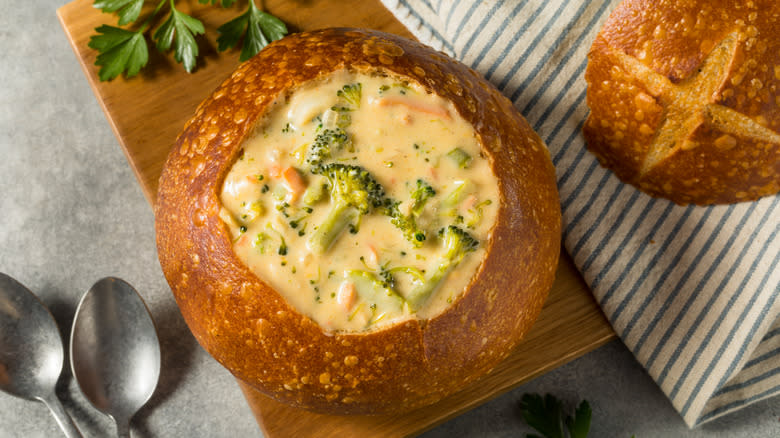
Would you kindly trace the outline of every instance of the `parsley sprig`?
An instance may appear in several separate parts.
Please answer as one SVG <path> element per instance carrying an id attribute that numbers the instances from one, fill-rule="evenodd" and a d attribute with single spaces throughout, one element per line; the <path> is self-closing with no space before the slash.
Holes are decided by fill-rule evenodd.
<path id="1" fill-rule="evenodd" d="M 178 62 L 183 64 L 186 71 L 190 72 L 194 69 L 199 51 L 194 36 L 205 33 L 205 29 L 202 22 L 194 18 L 175 9 L 173 0 L 170 0 L 171 13 L 168 18 L 153 34 L 153 40 L 155 40 L 157 48 L 162 52 L 168 52 L 173 44 L 175 50 L 174 59 Z"/>
<path id="2" fill-rule="evenodd" d="M 90 38 L 89 47 L 99 52 L 94 64 L 101 67 L 98 74 L 101 81 L 111 80 L 123 73 L 128 77 L 134 77 L 149 62 L 149 51 L 146 36 L 161 11 L 167 6 L 168 13 L 167 17 L 150 36 L 158 50 L 164 53 L 173 49 L 175 61 L 182 64 L 187 73 L 195 69 L 199 52 L 196 36 L 205 34 L 205 28 L 201 21 L 177 9 L 175 0 L 158 0 L 155 9 L 141 22 L 137 24 L 146 0 L 93 0 L 93 6 L 106 13 L 115 13 L 118 17 L 118 26 L 102 25 L 94 30 L 98 33 Z M 249 0 L 247 9 L 243 14 L 219 27 L 218 50 L 222 51 L 235 47 L 243 40 L 240 60 L 244 61 L 252 57 L 270 42 L 280 38 L 287 34 L 287 28 L 281 20 L 261 10 L 255 5 L 254 0 Z M 197 0 L 202 4 L 218 5 L 224 8 L 232 6 L 237 0 Z M 131 24 L 130 29 L 118 27 Z"/>
<path id="3" fill-rule="evenodd" d="M 107 13 L 112 13 L 116 12 L 119 17 L 119 26 L 124 25 L 135 21 L 139 16 L 145 0 L 95 0 L 93 6 Z"/>
<path id="4" fill-rule="evenodd" d="M 144 29 L 137 31 L 130 31 L 107 25 L 103 25 L 95 29 L 100 34 L 92 37 L 88 46 L 100 52 L 94 64 L 100 66 L 99 77 L 101 81 L 111 80 L 126 70 L 127 77 L 135 76 L 148 61 L 148 50 L 143 34 Z"/>
<path id="5" fill-rule="evenodd" d="M 589 403 L 583 400 L 576 409 L 573 416 L 564 413 L 562 403 L 557 398 L 550 394 L 543 396 L 536 394 L 524 394 L 519 404 L 524 421 L 542 435 L 528 434 L 526 438 L 582 438 L 586 438 L 589 432 L 592 412 Z"/>
<path id="6" fill-rule="evenodd" d="M 239 17 L 224 24 L 217 29 L 220 35 L 217 39 L 219 52 L 236 46 L 244 33 L 246 34 L 239 61 L 246 61 L 257 53 L 270 42 L 281 38 L 287 33 L 287 29 L 283 22 L 274 16 L 262 11 L 255 6 L 254 1 L 250 0 L 248 10 Z"/>

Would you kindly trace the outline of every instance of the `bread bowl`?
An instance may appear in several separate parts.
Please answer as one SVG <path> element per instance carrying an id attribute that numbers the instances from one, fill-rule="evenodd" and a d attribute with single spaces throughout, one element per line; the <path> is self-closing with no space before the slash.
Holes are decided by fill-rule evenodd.
<path id="1" fill-rule="evenodd" d="M 717 0 L 713 1 L 625 0 L 612 12 L 593 43 L 585 76 L 588 84 L 587 102 L 592 112 L 583 128 L 588 148 L 621 179 L 654 196 L 664 197 L 680 204 L 719 204 L 753 200 L 780 192 L 780 32 L 780 3 L 773 0 Z"/>
<path id="2" fill-rule="evenodd" d="M 507 99 L 471 69 L 423 45 L 386 33 L 355 29 L 329 29 L 292 35 L 272 44 L 237 69 L 197 110 L 178 138 L 161 174 L 155 213 L 159 261 L 187 324 L 201 345 L 239 379 L 280 402 L 318 412 L 337 414 L 386 414 L 411 410 L 437 401 L 488 372 L 514 348 L 536 319 L 554 278 L 560 246 L 560 213 L 554 172 L 546 147 Z M 479 173 L 492 173 L 495 181 L 494 219 L 478 244 L 483 255 L 473 261 L 476 251 L 469 253 L 474 273 L 467 273 L 461 290 L 435 289 L 446 303 L 427 314 L 404 301 L 401 312 L 383 324 L 372 318 L 359 326 L 329 325 L 327 317 L 305 310 L 275 281 L 294 278 L 293 265 L 303 274 L 311 262 L 296 263 L 275 237 L 280 230 L 267 231 L 274 243 L 264 254 L 280 258 L 275 269 L 285 269 L 286 274 L 258 274 L 240 251 L 241 237 L 255 232 L 234 211 L 245 207 L 228 199 L 244 163 L 258 160 L 250 145 L 272 135 L 296 137 L 302 127 L 328 123 L 313 119 L 305 101 L 296 98 L 326 91 L 334 99 L 354 84 L 354 77 L 361 80 L 364 106 L 370 97 L 386 90 L 384 85 L 368 87 L 373 79 L 402 85 L 397 89 L 441 104 L 450 119 L 462 119 L 472 129 L 469 140 L 478 151 L 469 158 L 484 162 Z M 372 231 L 367 218 L 400 206 L 398 202 L 373 205 L 375 211 L 350 225 L 335 241 L 316 251 L 288 243 L 291 251 L 329 253 L 333 247 Z M 276 193 L 275 209 L 258 208 L 271 217 L 289 205 L 302 205 L 303 194 L 292 201 L 292 191 Z M 290 188 L 287 179 L 265 189 L 260 182 L 275 178 L 268 166 L 256 176 L 261 196 L 274 195 L 277 186 Z M 315 175 L 308 143 L 298 174 L 313 188 Z M 277 114 L 291 114 L 302 126 L 277 125 Z M 375 177 L 392 194 L 391 173 Z M 385 136 L 403 131 L 404 114 L 400 114 L 399 125 L 386 129 Z M 365 160 L 356 164 L 378 172 L 378 163 Z M 422 245 L 443 245 L 432 232 Z M 372 279 L 378 278 L 375 265 L 365 267 Z M 309 229 L 301 239 L 314 239 L 314 223 Z M 294 229 L 291 215 L 278 224 Z M 310 140 L 327 129 L 317 126 Z M 408 154 L 427 162 L 428 155 Z M 317 296 L 325 302 L 330 293 Z"/>

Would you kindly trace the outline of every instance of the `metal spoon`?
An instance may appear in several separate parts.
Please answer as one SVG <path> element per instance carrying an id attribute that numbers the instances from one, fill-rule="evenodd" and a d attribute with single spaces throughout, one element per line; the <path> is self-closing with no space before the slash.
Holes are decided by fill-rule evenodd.
<path id="1" fill-rule="evenodd" d="M 64 356 L 62 340 L 56 321 L 42 302 L 26 287 L 6 274 L 0 273 L 0 389 L 10 394 L 24 399 L 41 401 L 48 407 L 66 436 L 73 438 L 83 437 L 55 394 L 55 385 L 62 371 Z"/>
<path id="2" fill-rule="evenodd" d="M 144 302 L 132 286 L 120 279 L 110 277 L 99 280 L 83 296 L 76 311 L 70 341 L 70 359 L 73 373 L 83 393 L 96 408 L 112 418 L 116 422 L 117 433 L 120 438 L 130 437 L 130 419 L 149 399 L 155 390 L 160 372 L 160 346 L 153 320 Z"/>

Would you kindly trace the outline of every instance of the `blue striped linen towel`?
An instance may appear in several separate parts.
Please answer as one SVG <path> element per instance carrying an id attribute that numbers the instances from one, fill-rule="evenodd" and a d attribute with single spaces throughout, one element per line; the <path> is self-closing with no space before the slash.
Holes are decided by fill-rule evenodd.
<path id="1" fill-rule="evenodd" d="M 779 195 L 755 202 L 709 207 L 679 206 L 661 199 L 654 199 L 619 181 L 612 173 L 600 167 L 593 155 L 586 151 L 581 129 L 588 113 L 584 76 L 588 50 L 600 27 L 620 1 L 556 0 L 382 0 L 386 7 L 423 43 L 448 53 L 481 73 L 507 95 L 548 145 L 556 168 L 561 200 L 565 246 L 618 335 L 661 388 L 690 428 L 780 392 L 780 242 Z"/>

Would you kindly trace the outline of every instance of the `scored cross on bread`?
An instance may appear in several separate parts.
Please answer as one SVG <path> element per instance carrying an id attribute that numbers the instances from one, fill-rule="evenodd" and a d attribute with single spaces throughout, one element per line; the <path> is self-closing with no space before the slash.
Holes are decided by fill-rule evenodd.
<path id="1" fill-rule="evenodd" d="M 694 13 L 676 4 L 648 5 L 645 0 L 625 1 L 612 15 L 593 44 L 586 76 L 589 85 L 588 98 L 591 114 L 584 129 L 589 148 L 605 167 L 612 169 L 620 178 L 655 196 L 662 196 L 681 204 L 705 204 L 738 202 L 776 193 L 780 187 L 780 144 L 777 85 L 780 80 L 780 49 L 776 35 L 767 41 L 778 26 L 778 5 L 769 6 L 766 15 L 744 8 L 729 10 L 733 2 L 717 1 L 713 11 Z M 724 19 L 723 13 L 736 13 L 734 21 Z M 641 14 L 631 13 L 646 8 L 649 12 Z M 746 15 L 746 20 L 739 20 L 739 13 Z"/>
<path id="2" fill-rule="evenodd" d="M 692 149 L 697 146 L 687 139 L 693 131 L 703 124 L 725 133 L 715 141 L 716 147 L 727 149 L 736 146 L 737 141 L 732 135 L 739 136 L 766 143 L 780 144 L 780 134 L 766 128 L 747 116 L 717 103 L 720 97 L 719 92 L 726 81 L 739 42 L 745 38 L 735 31 L 721 41 L 703 62 L 696 73 L 679 84 L 672 83 L 668 78 L 655 72 L 637 60 L 613 48 L 610 55 L 617 66 L 634 75 L 665 108 L 666 117 L 650 146 L 650 150 L 641 168 L 641 174 L 646 174 L 662 161 L 674 148 Z"/>

